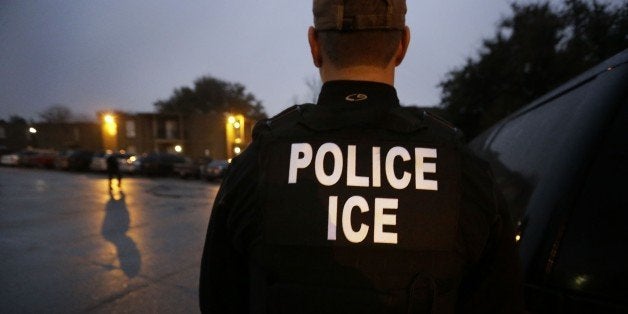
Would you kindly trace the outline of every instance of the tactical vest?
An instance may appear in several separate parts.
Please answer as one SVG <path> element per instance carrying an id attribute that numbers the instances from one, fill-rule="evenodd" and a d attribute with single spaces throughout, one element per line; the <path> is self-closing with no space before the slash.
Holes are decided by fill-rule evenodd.
<path id="1" fill-rule="evenodd" d="M 251 249 L 253 287 L 251 292 L 253 312 L 268 313 L 449 313 L 454 311 L 456 291 L 464 264 L 456 247 L 460 201 L 460 173 L 458 146 L 454 133 L 438 119 L 405 107 L 392 108 L 384 113 L 376 126 L 334 124 L 332 116 L 326 116 L 313 105 L 302 105 L 288 110 L 282 114 L 257 126 L 254 137 L 260 142 L 260 194 L 262 207 L 261 238 Z M 307 118 L 311 113 L 318 115 L 313 125 Z"/>

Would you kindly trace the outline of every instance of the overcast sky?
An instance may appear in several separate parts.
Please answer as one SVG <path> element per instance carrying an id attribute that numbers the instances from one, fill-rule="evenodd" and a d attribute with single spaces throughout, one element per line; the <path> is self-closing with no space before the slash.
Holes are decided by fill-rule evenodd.
<path id="1" fill-rule="evenodd" d="M 268 114 L 273 115 L 292 104 L 296 97 L 304 99 L 308 92 L 305 80 L 318 75 L 311 62 L 306 37 L 308 26 L 312 25 L 311 0 L 223 0 L 187 1 L 71 0 L 63 1 L 41 0 L 0 0 L 0 119 L 15 114 L 32 119 L 52 104 L 64 104 L 76 112 L 94 117 L 97 110 L 113 109 L 134 112 L 153 111 L 153 102 L 170 97 L 174 88 L 192 85 L 196 78 L 205 75 L 243 84 L 262 102 Z M 412 32 L 411 45 L 406 59 L 397 72 L 396 86 L 402 103 L 426 106 L 436 105 L 439 101 L 438 83 L 448 71 L 463 64 L 466 57 L 474 55 L 483 38 L 492 36 L 499 18 L 509 13 L 509 0 L 409 0 L 407 22 Z"/>

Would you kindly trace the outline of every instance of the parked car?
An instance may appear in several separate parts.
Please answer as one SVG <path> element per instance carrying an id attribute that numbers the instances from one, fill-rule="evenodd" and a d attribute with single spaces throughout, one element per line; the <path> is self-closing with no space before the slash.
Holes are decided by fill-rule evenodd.
<path id="1" fill-rule="evenodd" d="M 5 147 L 6 146 L 0 146 L 0 157 L 5 155 L 14 153 L 14 151 Z"/>
<path id="2" fill-rule="evenodd" d="M 85 150 L 76 150 L 71 153 L 68 157 L 68 169 L 74 171 L 88 171 L 91 161 L 92 157 L 94 154 L 93 152 Z"/>
<path id="3" fill-rule="evenodd" d="M 1 146 L 0 147 L 0 165 L 5 166 L 14 165 L 16 165 L 12 163 L 17 163 L 17 157 L 16 153 L 12 150 L 7 148 L 3 145 Z"/>
<path id="4" fill-rule="evenodd" d="M 54 159 L 56 155 L 56 152 L 49 150 L 24 150 L 19 152 L 2 155 L 0 162 L 2 165 L 13 166 L 34 167 L 47 168 L 52 168 L 54 164 Z"/>
<path id="5" fill-rule="evenodd" d="M 112 153 L 102 152 L 98 152 L 93 155 L 91 159 L 89 167 L 90 171 L 97 172 L 105 172 L 107 169 L 107 165 L 106 161 L 107 157 Z"/>
<path id="6" fill-rule="evenodd" d="M 210 181 L 223 178 L 223 177 L 229 166 L 229 162 L 225 160 L 213 160 L 205 165 L 201 170 L 203 179 Z"/>
<path id="7" fill-rule="evenodd" d="M 524 270 L 526 308 L 533 313 L 628 313 L 628 234 L 625 230 L 628 222 L 628 126 L 628 50 L 625 50 L 528 105 L 500 122 L 473 140 L 469 147 L 489 162 L 517 226 L 520 253 Z"/>
<path id="8" fill-rule="evenodd" d="M 178 162 L 173 165 L 173 170 L 174 174 L 184 179 L 190 177 L 197 177 L 200 172 L 198 167 L 193 161 L 190 157 L 183 157 L 182 162 Z"/>
<path id="9" fill-rule="evenodd" d="M 114 155 L 117 159 L 120 171 L 128 173 L 135 171 L 131 160 L 131 164 L 127 163 L 131 156 L 130 154 L 122 153 L 113 153 L 109 152 L 103 152 L 95 154 L 92 158 L 89 167 L 91 171 L 98 172 L 107 172 L 107 160 L 109 156 Z"/>
<path id="10" fill-rule="evenodd" d="M 54 161 L 54 168 L 60 170 L 67 170 L 69 167 L 69 156 L 74 152 L 71 150 L 64 150 L 66 151 L 61 151 L 55 156 Z"/>
<path id="11" fill-rule="evenodd" d="M 32 166 L 31 160 L 37 153 L 31 150 L 24 150 L 13 154 L 8 154 L 5 160 L 6 161 L 10 162 L 5 165 L 12 166 L 28 167 Z"/>
<path id="12" fill-rule="evenodd" d="M 54 160 L 57 153 L 52 150 L 33 150 L 32 154 L 24 155 L 29 157 L 23 158 L 23 163 L 25 166 L 50 169 L 54 167 Z"/>
<path id="13" fill-rule="evenodd" d="M 176 163 L 174 165 L 174 170 L 175 174 L 182 178 L 195 178 L 197 179 L 201 177 L 201 173 L 203 168 L 207 163 L 211 162 L 211 158 L 206 157 L 196 158 L 198 159 L 193 159 L 189 157 L 184 157 L 184 162 Z"/>
<path id="14" fill-rule="evenodd" d="M 133 174 L 135 174 L 139 172 L 139 166 L 138 168 L 139 163 L 137 161 L 137 156 L 132 154 L 126 154 L 121 156 L 118 161 L 119 163 L 119 168 L 122 173 Z"/>
<path id="15" fill-rule="evenodd" d="M 141 158 L 139 164 L 140 168 L 140 172 L 145 175 L 169 176 L 173 175 L 174 164 L 184 162 L 184 160 L 181 156 L 168 153 L 151 153 Z"/>
<path id="16" fill-rule="evenodd" d="M 17 151 L 13 153 L 8 153 L 1 156 L 0 163 L 4 166 L 17 166 L 19 165 L 19 161 L 20 155 Z"/>

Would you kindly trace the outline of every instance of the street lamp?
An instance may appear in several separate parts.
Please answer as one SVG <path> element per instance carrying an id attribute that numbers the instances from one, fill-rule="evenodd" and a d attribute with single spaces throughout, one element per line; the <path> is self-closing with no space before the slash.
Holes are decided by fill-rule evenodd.
<path id="1" fill-rule="evenodd" d="M 36 147 L 37 145 L 36 140 L 37 142 L 36 136 L 37 130 L 36 128 L 31 126 L 32 127 L 29 127 L 27 135 L 27 139 L 29 143 L 29 147 Z"/>
<path id="2" fill-rule="evenodd" d="M 181 153 L 182 151 L 182 146 L 180 145 L 176 145 L 174 148 L 175 152 L 177 153 Z"/>

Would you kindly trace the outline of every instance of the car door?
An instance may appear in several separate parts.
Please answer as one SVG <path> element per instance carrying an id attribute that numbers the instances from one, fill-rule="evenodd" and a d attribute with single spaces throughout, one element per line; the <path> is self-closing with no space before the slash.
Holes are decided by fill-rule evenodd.
<path id="1" fill-rule="evenodd" d="M 570 313 L 577 312 L 603 312 L 624 311 L 628 295 L 614 279 L 625 280 L 626 267 L 606 260 L 625 262 L 625 256 L 617 252 L 628 252 L 628 243 L 615 224 L 626 219 L 613 206 L 628 210 L 622 200 L 611 201 L 617 195 L 628 194 L 624 176 L 620 182 L 617 177 L 628 163 L 622 143 L 628 143 L 625 114 L 628 103 L 628 49 L 621 54 L 590 70 L 508 117 L 470 143 L 470 148 L 490 163 L 499 187 L 508 203 L 512 215 L 518 225 L 520 253 L 524 270 L 526 286 L 526 305 L 534 312 Z M 612 188 L 623 186 L 621 194 Z M 585 291 L 579 288 L 590 287 Z"/>

